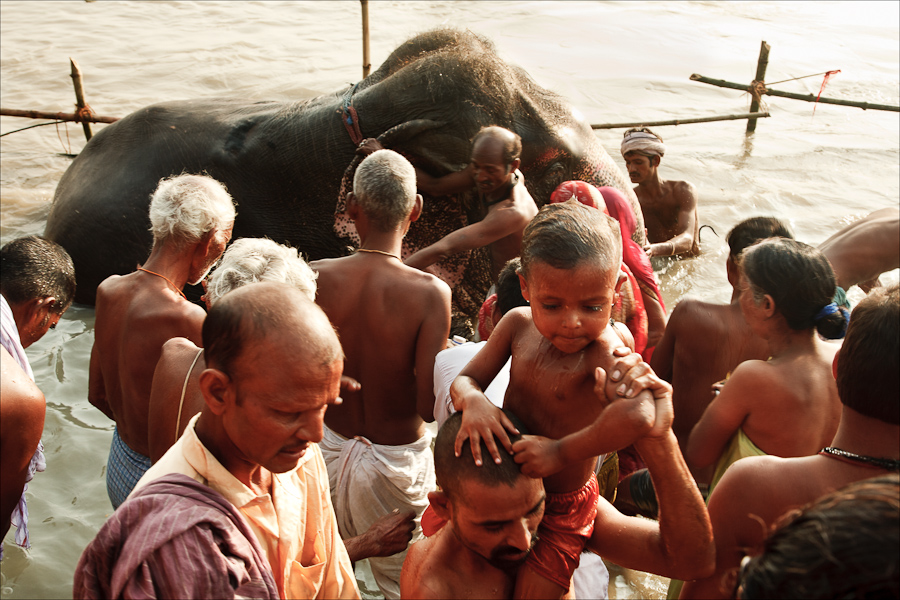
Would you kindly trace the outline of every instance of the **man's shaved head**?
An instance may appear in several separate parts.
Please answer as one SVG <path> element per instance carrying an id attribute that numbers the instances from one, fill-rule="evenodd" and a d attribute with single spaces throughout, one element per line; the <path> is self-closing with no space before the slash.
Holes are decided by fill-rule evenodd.
<path id="1" fill-rule="evenodd" d="M 474 137 L 472 143 L 473 149 L 480 141 L 488 139 L 503 146 L 502 152 L 504 163 L 508 165 L 512 163 L 515 159 L 520 158 L 522 147 L 521 139 L 519 135 L 507 129 L 497 126 L 487 126 L 481 128 Z"/>
<path id="2" fill-rule="evenodd" d="M 303 346 L 302 356 L 293 356 L 292 360 L 304 360 L 315 366 L 327 366 L 342 358 L 342 349 L 336 334 L 324 312 L 304 294 L 294 287 L 284 283 L 262 282 L 247 285 L 224 295 L 211 309 L 203 325 L 202 334 L 207 366 L 231 373 L 235 365 L 235 360 L 245 348 L 251 348 L 256 341 L 271 336 L 285 336 Z"/>
<path id="3" fill-rule="evenodd" d="M 524 476 L 514 458 L 500 446 L 501 463 L 497 465 L 492 459 L 484 460 L 482 466 L 476 466 L 471 452 L 469 439 L 465 441 L 459 457 L 455 456 L 454 443 L 462 422 L 462 413 L 458 412 L 449 417 L 438 432 L 434 448 L 434 458 L 436 479 L 444 493 L 453 500 L 457 498 L 453 495 L 458 491 L 461 481 L 474 479 L 487 486 L 495 487 L 502 484 L 511 487 Z M 517 418 L 507 410 L 503 412 L 510 418 L 519 430 L 523 432 L 523 427 Z M 490 456 L 483 439 L 481 445 L 482 456 Z M 522 437 L 509 434 L 513 443 Z"/>

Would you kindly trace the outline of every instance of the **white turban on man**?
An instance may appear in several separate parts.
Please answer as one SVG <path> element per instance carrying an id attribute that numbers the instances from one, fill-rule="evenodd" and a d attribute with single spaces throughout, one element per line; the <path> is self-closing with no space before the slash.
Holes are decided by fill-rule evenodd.
<path id="1" fill-rule="evenodd" d="M 638 129 L 630 129 L 625 134 L 621 146 L 621 152 L 623 156 L 629 152 L 635 152 L 648 156 L 657 156 L 662 157 L 665 153 L 665 146 L 661 138 L 646 128 L 640 128 Z"/>

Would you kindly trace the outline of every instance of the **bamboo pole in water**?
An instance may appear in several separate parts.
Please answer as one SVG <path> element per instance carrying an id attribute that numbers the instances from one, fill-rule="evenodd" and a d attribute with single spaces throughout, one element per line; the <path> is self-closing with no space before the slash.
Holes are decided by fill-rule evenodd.
<path id="1" fill-rule="evenodd" d="M 764 40 L 761 44 L 757 67 L 755 79 L 756 82 L 764 82 L 768 62 L 768 58 L 770 47 Z M 752 94 L 753 97 L 750 108 L 751 113 L 759 111 L 759 94 Z M 746 133 L 750 133 L 755 131 L 757 119 L 752 118 L 747 121 Z"/>
<path id="2" fill-rule="evenodd" d="M 869 109 L 887 111 L 900 112 L 900 106 L 885 105 L 854 101 L 819 97 L 817 102 L 824 103 L 857 107 L 865 110 Z M 741 84 L 710 78 L 697 74 L 690 75 L 691 80 L 720 87 L 744 91 L 748 91 L 748 86 Z M 816 96 L 812 94 L 804 95 L 785 92 L 770 89 L 766 89 L 764 93 L 773 96 L 801 100 L 809 102 L 816 102 Z"/>
<path id="3" fill-rule="evenodd" d="M 71 69 L 71 75 L 73 82 L 76 98 L 76 108 L 78 113 L 83 112 L 86 107 L 82 83 L 82 77 L 80 68 L 75 60 L 70 57 Z M 91 140 L 92 134 L 90 124 L 87 120 L 82 119 L 82 124 L 87 142 Z"/>
<path id="4" fill-rule="evenodd" d="M 362 16 L 363 38 L 363 78 L 366 78 L 369 74 L 371 67 L 369 45 L 369 28 L 368 5 L 368 0 L 360 0 L 361 4 Z"/>
<path id="5" fill-rule="evenodd" d="M 22 117 L 36 119 L 50 119 L 62 121 L 71 121 L 78 122 L 87 121 L 97 123 L 111 123 L 116 122 L 120 118 L 114 117 L 97 116 L 92 114 L 86 118 L 74 113 L 55 113 L 32 110 L 24 110 L 0 108 L 0 116 L 5 116 Z"/>
<path id="6" fill-rule="evenodd" d="M 763 118 L 770 116 L 768 112 L 753 112 L 751 113 L 716 116 L 699 118 L 668 120 L 668 121 L 603 124 L 592 124 L 591 129 L 604 129 L 659 126 L 675 126 L 683 124 L 699 123 L 731 120 Z"/>

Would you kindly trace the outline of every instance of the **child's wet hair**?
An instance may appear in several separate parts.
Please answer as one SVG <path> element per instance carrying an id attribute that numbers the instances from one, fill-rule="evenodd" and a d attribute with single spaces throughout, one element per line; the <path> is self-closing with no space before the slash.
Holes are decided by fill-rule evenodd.
<path id="1" fill-rule="evenodd" d="M 563 203 L 545 205 L 524 230 L 521 256 L 522 272 L 526 279 L 532 265 L 540 261 L 558 269 L 572 269 L 585 260 L 592 262 L 604 270 L 619 269 L 622 258 L 621 232 L 616 221 L 599 210 L 582 205 L 573 199 Z"/>

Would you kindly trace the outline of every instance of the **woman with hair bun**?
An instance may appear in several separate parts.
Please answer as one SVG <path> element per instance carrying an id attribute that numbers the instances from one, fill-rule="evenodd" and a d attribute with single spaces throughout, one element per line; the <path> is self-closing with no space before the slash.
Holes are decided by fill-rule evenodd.
<path id="1" fill-rule="evenodd" d="M 773 238 L 747 248 L 739 257 L 742 314 L 753 332 L 767 341 L 770 357 L 767 361 L 751 360 L 741 363 L 723 385 L 714 386 L 715 397 L 691 432 L 685 455 L 689 465 L 698 469 L 716 463 L 717 467 L 710 486 L 710 494 L 730 464 L 746 456 L 767 454 L 782 457 L 812 456 L 832 441 L 840 421 L 841 407 L 831 366 L 840 346 L 820 340 L 817 333 L 830 340 L 843 337 L 850 314 L 832 301 L 836 287 L 835 276 L 827 259 L 817 249 L 791 239 Z"/>

